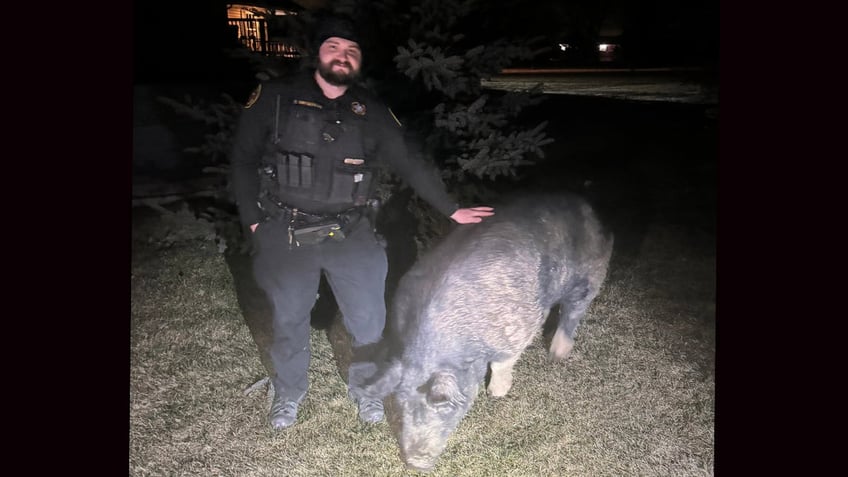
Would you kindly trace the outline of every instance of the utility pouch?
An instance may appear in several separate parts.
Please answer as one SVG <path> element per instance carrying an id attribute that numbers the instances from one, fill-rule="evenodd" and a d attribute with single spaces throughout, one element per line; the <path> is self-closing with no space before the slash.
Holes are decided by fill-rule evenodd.
<path id="1" fill-rule="evenodd" d="M 306 154 L 299 154 L 287 152 L 277 153 L 277 178 L 281 187 L 285 188 L 290 187 L 307 189 L 312 187 L 314 174 L 312 157 Z"/>
<path id="2" fill-rule="evenodd" d="M 365 159 L 355 158 L 345 158 L 343 162 L 336 165 L 333 171 L 333 178 L 330 202 L 350 202 L 355 206 L 364 206 L 371 192 L 373 172 L 371 168 L 365 165 Z"/>

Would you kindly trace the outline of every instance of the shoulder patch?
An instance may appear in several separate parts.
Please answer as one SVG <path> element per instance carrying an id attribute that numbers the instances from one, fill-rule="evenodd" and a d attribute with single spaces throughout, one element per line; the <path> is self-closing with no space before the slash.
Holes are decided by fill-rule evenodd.
<path id="1" fill-rule="evenodd" d="M 258 99 L 261 93 L 262 85 L 263 84 L 259 84 L 250 94 L 247 101 L 245 105 L 245 109 L 249 109 Z"/>
<path id="2" fill-rule="evenodd" d="M 395 115 L 391 109 L 392 108 L 387 108 L 391 116 L 395 121 L 398 125 L 398 126 L 403 127 L 401 123 Z"/>

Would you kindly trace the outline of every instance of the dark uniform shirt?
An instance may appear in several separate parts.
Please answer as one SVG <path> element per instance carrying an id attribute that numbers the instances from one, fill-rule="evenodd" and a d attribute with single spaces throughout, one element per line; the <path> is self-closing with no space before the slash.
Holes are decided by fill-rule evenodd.
<path id="1" fill-rule="evenodd" d="M 425 200 L 446 216 L 450 216 L 458 207 L 445 191 L 444 185 L 435 169 L 409 156 L 400 126 L 387 107 L 361 87 L 351 85 L 345 94 L 335 99 L 327 99 L 310 72 L 288 79 L 267 81 L 261 85 L 257 95 L 242 112 L 237 125 L 231 157 L 233 179 L 232 184 L 242 223 L 246 226 L 261 222 L 267 215 L 257 203 L 260 192 L 260 166 L 274 148 L 275 136 L 279 137 L 289 150 L 320 148 L 320 141 L 332 142 L 345 133 L 340 127 L 355 124 L 356 141 L 362 145 L 364 160 L 374 167 L 388 167 L 410 185 Z M 282 198 L 285 205 L 316 213 L 332 213 L 347 205 L 326 200 L 316 201 L 314 197 L 291 195 Z M 332 162 L 341 164 L 343 157 L 325 157 L 319 152 L 310 162 L 317 174 L 333 174 L 328 168 Z M 301 112 L 312 113 L 319 111 L 321 120 L 315 120 L 315 114 L 302 114 L 310 123 L 297 126 L 309 132 L 286 137 L 287 122 L 293 117 L 300 118 Z M 291 115 L 288 108 L 296 108 Z M 349 141 L 351 134 L 343 138 Z"/>

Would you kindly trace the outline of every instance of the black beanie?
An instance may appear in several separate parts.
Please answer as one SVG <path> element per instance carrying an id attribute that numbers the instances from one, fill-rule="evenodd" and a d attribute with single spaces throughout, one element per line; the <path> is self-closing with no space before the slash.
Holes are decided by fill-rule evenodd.
<path id="1" fill-rule="evenodd" d="M 328 17 L 319 22 L 316 32 L 314 45 L 316 50 L 322 45 L 325 40 L 331 37 L 339 37 L 353 42 L 360 43 L 360 38 L 354 29 L 352 23 L 346 19 L 335 17 Z"/>

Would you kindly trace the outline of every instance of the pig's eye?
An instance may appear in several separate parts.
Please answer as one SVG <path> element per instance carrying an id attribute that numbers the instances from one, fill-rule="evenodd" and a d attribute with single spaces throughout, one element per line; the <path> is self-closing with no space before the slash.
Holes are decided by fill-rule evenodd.
<path id="1" fill-rule="evenodd" d="M 442 406 L 446 409 L 452 409 L 464 404 L 465 400 L 457 384 L 455 375 L 449 372 L 443 371 L 434 374 L 425 386 L 426 392 L 426 397 L 428 404 L 442 411 Z"/>
<path id="2" fill-rule="evenodd" d="M 454 413 L 457 409 L 455 403 L 448 401 L 442 401 L 444 402 L 431 403 L 432 407 L 438 414 L 443 415 L 449 415 Z"/>
<path id="3" fill-rule="evenodd" d="M 427 396 L 427 400 L 428 404 L 435 408 L 439 413 L 446 413 L 454 411 L 457 407 L 457 402 L 456 397 L 449 394 L 431 391 Z"/>
<path id="4" fill-rule="evenodd" d="M 429 403 L 434 406 L 439 406 L 452 405 L 451 401 L 450 396 L 442 393 L 435 393 L 431 392 L 427 397 Z"/>

